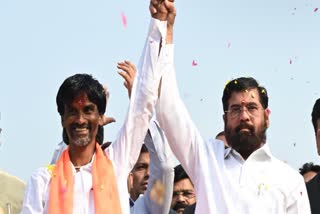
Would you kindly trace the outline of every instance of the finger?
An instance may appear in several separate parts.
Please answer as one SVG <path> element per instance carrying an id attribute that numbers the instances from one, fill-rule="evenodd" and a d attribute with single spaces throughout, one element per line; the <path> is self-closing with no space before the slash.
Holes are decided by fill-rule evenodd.
<path id="1" fill-rule="evenodd" d="M 129 61 L 125 61 L 126 64 L 130 67 L 131 67 L 136 70 L 136 69 L 135 65 L 131 62 Z"/>
<path id="2" fill-rule="evenodd" d="M 125 64 L 126 65 L 118 65 L 117 68 L 125 72 L 128 72 L 129 68 L 130 69 L 129 65 Z"/>
<path id="3" fill-rule="evenodd" d="M 128 68 L 127 72 L 132 79 L 134 79 L 136 72 L 136 68 L 134 64 L 130 62 L 128 62 L 128 64 L 129 68 Z"/>
<path id="4" fill-rule="evenodd" d="M 161 3 L 161 0 L 151 0 L 150 3 L 150 4 L 155 5 L 157 5 Z"/>
<path id="5" fill-rule="evenodd" d="M 117 68 L 123 67 L 124 68 L 128 67 L 128 65 L 124 62 L 119 63 L 117 64 Z"/>
<path id="6" fill-rule="evenodd" d="M 127 90 L 128 88 L 128 84 L 129 83 L 125 82 L 122 84 L 124 85 Z"/>
<path id="7" fill-rule="evenodd" d="M 117 73 L 124 78 L 125 82 L 130 82 L 131 80 L 131 78 L 128 74 L 128 73 L 120 71 Z"/>
<path id="8" fill-rule="evenodd" d="M 157 9 L 152 5 L 150 3 L 149 10 L 151 15 L 153 15 L 157 13 Z"/>
<path id="9" fill-rule="evenodd" d="M 165 0 L 165 6 L 167 9 L 169 13 L 171 13 L 175 12 L 175 7 L 173 1 L 167 0 Z"/>
<path id="10" fill-rule="evenodd" d="M 111 117 L 109 117 L 103 116 L 102 126 L 103 125 L 104 126 L 114 122 L 116 122 L 115 118 Z"/>
<path id="11" fill-rule="evenodd" d="M 131 71 L 134 70 L 135 73 L 135 68 L 134 64 L 129 61 L 125 61 L 127 68 L 127 72 L 132 73 Z"/>

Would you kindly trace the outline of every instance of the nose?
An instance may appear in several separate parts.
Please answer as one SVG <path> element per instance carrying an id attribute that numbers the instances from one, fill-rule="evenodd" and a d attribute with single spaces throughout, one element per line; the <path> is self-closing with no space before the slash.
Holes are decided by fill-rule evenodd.
<path id="1" fill-rule="evenodd" d="M 148 179 L 149 179 L 150 174 L 150 170 L 149 167 L 148 167 L 145 173 L 145 178 Z"/>
<path id="2" fill-rule="evenodd" d="M 249 121 L 250 117 L 250 116 L 246 107 L 243 107 L 240 112 L 240 116 L 238 117 L 240 117 L 240 121 Z"/>
<path id="3" fill-rule="evenodd" d="M 184 198 L 183 194 L 179 194 L 177 200 L 179 202 L 185 201 L 185 196 Z"/>
<path id="4" fill-rule="evenodd" d="M 79 112 L 76 119 L 76 123 L 80 124 L 84 124 L 86 120 L 82 112 Z"/>

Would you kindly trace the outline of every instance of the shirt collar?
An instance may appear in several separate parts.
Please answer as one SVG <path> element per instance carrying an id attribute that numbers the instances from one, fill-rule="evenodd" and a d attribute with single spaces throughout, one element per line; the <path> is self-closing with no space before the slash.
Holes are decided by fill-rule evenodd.
<path id="1" fill-rule="evenodd" d="M 93 161 L 95 157 L 95 153 L 94 153 L 90 162 L 87 164 L 79 167 L 79 171 L 84 171 L 82 170 L 86 171 L 91 172 Z M 73 173 L 76 173 L 77 172 L 76 168 L 71 162 L 70 160 L 71 166 L 72 164 Z"/>
<path id="2" fill-rule="evenodd" d="M 247 160 L 263 161 L 268 160 L 272 158 L 272 155 L 268 144 L 266 142 L 262 147 L 253 152 L 248 158 Z M 228 158 L 229 155 L 237 156 L 242 158 L 240 154 L 236 151 L 230 147 L 226 147 L 224 153 L 224 159 Z"/>
<path id="3" fill-rule="evenodd" d="M 134 206 L 134 201 L 130 198 L 129 197 L 129 202 L 130 208 Z"/>

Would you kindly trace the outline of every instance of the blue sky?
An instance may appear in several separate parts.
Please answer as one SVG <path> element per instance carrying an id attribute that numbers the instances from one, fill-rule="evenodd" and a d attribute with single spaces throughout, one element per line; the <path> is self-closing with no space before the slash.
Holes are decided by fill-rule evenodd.
<path id="1" fill-rule="evenodd" d="M 238 1 L 234 0 L 220 1 L 213 0 L 185 1 L 176 0 L 177 14 L 175 30 L 175 54 L 178 84 L 184 100 L 193 118 L 204 138 L 214 137 L 223 128 L 221 95 L 226 81 L 241 76 L 253 76 L 268 89 L 270 97 L 271 124 L 267 135 L 273 154 L 280 159 L 286 161 L 296 169 L 307 161 L 319 162 L 316 150 L 315 139 L 310 116 L 313 104 L 320 95 L 319 79 L 320 55 L 320 11 L 313 11 L 320 6 L 320 2 L 315 0 L 248 0 Z M 0 168 L 26 181 L 36 169 L 49 163 L 55 146 L 61 139 L 61 128 L 60 119 L 56 109 L 55 99 L 58 88 L 65 78 L 76 73 L 89 73 L 108 86 L 111 95 L 107 108 L 107 114 L 116 118 L 117 122 L 105 128 L 105 140 L 113 140 L 122 123 L 128 104 L 127 93 L 122 84 L 122 79 L 117 75 L 116 62 L 127 59 L 137 64 L 143 46 L 149 22 L 148 1 L 67 0 L 44 1 L 40 0 L 0 0 L 0 126 L 3 130 L 0 136 Z M 122 26 L 121 13 L 125 13 L 127 20 L 127 27 Z M 197 62 L 198 66 L 192 66 L 193 59 Z"/>

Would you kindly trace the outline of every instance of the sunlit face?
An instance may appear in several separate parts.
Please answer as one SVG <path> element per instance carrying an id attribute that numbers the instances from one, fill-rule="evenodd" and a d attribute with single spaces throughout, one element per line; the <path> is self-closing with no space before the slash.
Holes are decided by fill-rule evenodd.
<path id="1" fill-rule="evenodd" d="M 139 157 L 134 167 L 129 175 L 128 180 L 129 191 L 131 199 L 135 201 L 139 196 L 140 194 L 144 194 L 147 188 L 149 177 L 149 167 L 150 159 L 149 152 L 142 152 Z"/>
<path id="2" fill-rule="evenodd" d="M 184 179 L 183 179 L 174 183 L 173 194 L 171 205 L 171 208 L 179 214 L 182 214 L 185 208 L 190 205 L 194 204 L 196 201 L 196 199 L 193 185 L 190 179 L 186 178 Z"/>
<path id="3" fill-rule="evenodd" d="M 69 145 L 84 146 L 88 145 L 90 143 L 95 143 L 99 125 L 102 121 L 102 117 L 99 113 L 96 105 L 90 101 L 85 93 L 80 93 L 80 95 L 75 98 L 71 105 L 65 105 L 64 111 L 64 115 L 62 117 L 62 124 L 65 129 L 69 139 Z"/>
<path id="4" fill-rule="evenodd" d="M 259 148 L 265 143 L 266 137 L 266 130 L 269 124 L 269 117 L 267 112 L 262 106 L 259 99 L 259 94 L 257 88 L 239 92 L 233 92 L 229 100 L 227 113 L 226 111 L 224 115 L 225 129 L 225 133 L 226 139 L 229 145 L 230 146 L 241 154 L 244 159 L 245 159 L 254 151 Z"/>

